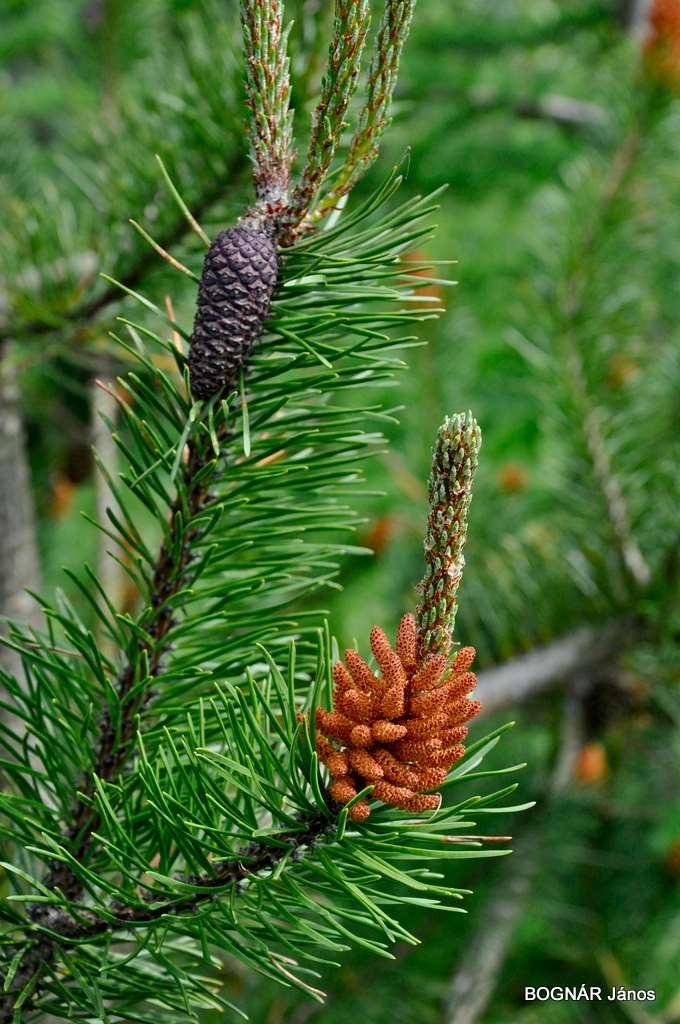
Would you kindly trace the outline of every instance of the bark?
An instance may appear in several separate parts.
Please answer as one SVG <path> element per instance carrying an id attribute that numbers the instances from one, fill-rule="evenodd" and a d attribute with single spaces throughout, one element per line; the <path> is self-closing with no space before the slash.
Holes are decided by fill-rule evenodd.
<path id="1" fill-rule="evenodd" d="M 622 0 L 621 9 L 621 16 L 624 26 L 629 32 L 639 38 L 644 39 L 648 29 L 650 16 L 652 8 L 652 0 Z"/>
<path id="2" fill-rule="evenodd" d="M 92 387 L 92 443 L 103 465 L 112 478 L 116 479 L 116 472 L 118 453 L 112 434 L 107 425 L 106 420 L 115 425 L 118 417 L 118 404 L 112 392 L 115 382 L 107 378 L 101 388 L 96 381 Z M 99 536 L 99 549 L 97 563 L 99 581 L 115 607 L 121 610 L 125 579 L 119 564 L 109 552 L 110 542 L 102 532 Z M 117 501 L 106 476 L 98 467 L 95 474 L 95 487 L 97 519 L 102 525 L 108 526 L 107 508 L 118 512 Z M 101 636 L 102 643 L 107 642 Z"/>
<path id="3" fill-rule="evenodd" d="M 482 703 L 482 715 L 494 713 L 536 696 L 606 661 L 624 646 L 625 628 L 623 624 L 613 623 L 597 631 L 588 627 L 580 628 L 555 642 L 529 652 L 499 666 L 479 672 L 476 695 Z"/>
<path id="4" fill-rule="evenodd" d="M 40 586 L 40 572 L 36 538 L 35 522 L 25 435 L 17 387 L 17 371 L 14 348 L 6 342 L 0 349 L 0 615 L 18 620 L 23 624 L 37 628 L 41 626 L 42 618 L 38 604 L 27 592 L 27 588 L 37 591 Z M 9 673 L 18 676 L 21 671 L 20 657 L 6 647 L 0 645 L 0 667 Z M 5 634 L 6 626 L 0 620 L 0 629 Z"/>

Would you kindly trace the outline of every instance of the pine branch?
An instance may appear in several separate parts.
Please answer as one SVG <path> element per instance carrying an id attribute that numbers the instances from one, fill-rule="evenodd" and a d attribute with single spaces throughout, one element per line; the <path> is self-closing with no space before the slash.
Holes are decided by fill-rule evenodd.
<path id="1" fill-rule="evenodd" d="M 185 182 L 191 207 L 199 220 L 209 216 L 247 167 L 247 151 L 238 135 L 224 130 L 237 111 L 237 64 L 233 51 L 231 14 L 211 0 L 201 0 L 194 13 L 178 16 L 175 42 L 135 76 L 134 90 L 123 90 L 116 118 L 103 126 L 100 117 L 81 125 L 68 153 L 61 154 L 59 167 L 48 167 L 48 179 L 36 178 L 28 197 L 8 196 L 0 256 L 6 293 L 0 332 L 25 343 L 35 336 L 71 332 L 70 342 L 87 340 L 90 325 L 122 297 L 120 290 L 96 275 L 102 263 L 92 259 L 92 252 L 106 253 L 106 270 L 132 290 L 139 288 L 158 264 L 153 250 L 142 240 L 129 236 L 128 219 L 133 211 L 154 210 L 152 230 L 160 247 L 170 251 L 188 237 L 189 227 L 183 213 L 162 197 L 158 172 L 147 152 L 160 154 Z M 68 257 L 54 259 L 54 252 L 69 253 Z"/>
<path id="2" fill-rule="evenodd" d="M 290 90 L 289 61 L 287 54 L 288 30 L 283 29 L 284 8 L 282 0 L 241 0 L 241 15 L 246 63 L 246 90 L 248 107 L 250 112 L 250 139 L 251 157 L 254 167 L 255 190 L 258 201 L 271 216 L 282 210 L 287 201 L 291 159 L 292 113 L 289 109 Z"/>
<path id="3" fill-rule="evenodd" d="M 188 584 L 187 572 L 194 557 L 191 546 L 199 531 L 187 525 L 207 508 L 211 499 L 205 474 L 208 463 L 209 444 L 189 440 L 188 457 L 181 471 L 184 484 L 172 504 L 169 517 L 168 537 L 161 547 L 153 570 L 150 605 L 141 618 L 132 649 L 116 683 L 116 701 L 122 707 L 120 719 L 114 724 L 108 706 L 101 719 L 92 767 L 83 778 L 64 839 L 76 862 L 85 864 L 89 858 L 94 834 L 102 822 L 101 814 L 91 806 L 97 785 L 117 777 L 130 755 L 136 720 L 153 696 L 152 684 L 162 671 L 163 658 L 170 648 L 168 634 L 174 622 L 170 604 L 180 589 Z M 74 924 L 72 915 L 55 914 L 51 908 L 38 904 L 28 912 L 31 919 L 57 933 L 74 939 L 85 938 L 110 929 L 100 923 L 81 933 L 81 924 Z M 48 971 L 57 951 L 55 941 L 41 938 L 27 955 L 16 980 L 19 993 L 34 975 Z M 84 891 L 84 882 L 67 862 L 55 861 L 45 879 L 46 888 L 59 891 L 68 901 L 79 901 Z M 14 1000 L 10 995 L 5 1002 L 2 1020 L 12 1021 Z M 163 910 L 137 920 L 151 921 L 167 912 Z M 146 685 L 139 691 L 142 680 Z"/>
<path id="4" fill-rule="evenodd" d="M 149 273 L 157 267 L 157 258 L 152 249 L 146 247 L 140 249 L 134 258 L 130 260 L 118 283 L 109 283 L 101 289 L 101 280 L 94 273 L 90 290 L 95 293 L 87 297 L 88 292 L 73 305 L 54 316 L 44 319 L 12 321 L 0 326 L 0 342 L 11 337 L 26 344 L 32 338 L 65 330 L 72 331 L 76 337 L 89 330 L 98 317 L 124 298 L 120 285 L 127 289 L 136 290 L 142 287 Z M 178 214 L 156 241 L 165 249 L 170 250 L 182 242 L 192 231 L 183 215 Z M 199 220 L 206 216 L 223 194 L 223 185 L 212 182 L 203 197 L 193 205 L 194 214 Z M 225 168 L 225 181 L 232 180 L 240 175 L 245 165 L 244 157 L 239 152 Z"/>
<path id="5" fill-rule="evenodd" d="M 393 366 L 381 353 L 390 346 L 384 328 L 424 318 L 415 307 L 376 315 L 361 304 L 409 296 L 399 257 L 427 227 L 417 222 L 431 207 L 429 201 L 411 201 L 382 217 L 376 251 L 376 226 L 367 221 L 397 186 L 392 183 L 318 240 L 311 237 L 290 250 L 270 315 L 271 331 L 258 342 L 241 413 L 230 412 L 227 402 L 213 401 L 198 415 L 176 384 L 141 348 L 126 347 L 141 369 L 119 385 L 127 392 L 117 442 L 127 464 L 122 483 L 161 522 L 169 508 L 160 554 L 154 556 L 140 535 L 120 487 L 110 482 L 121 516 L 112 518 L 112 537 L 129 555 L 121 564 L 143 595 L 144 607 L 138 619 L 117 616 L 103 593 L 94 601 L 94 577 L 83 592 L 125 657 L 112 687 L 113 666 L 69 606 L 45 607 L 51 633 L 38 641 L 15 628 L 10 642 L 23 656 L 31 683 L 25 696 L 7 679 L 29 725 L 29 756 L 38 755 L 41 768 L 34 772 L 21 751 L 9 775 L 30 812 L 11 795 L 2 803 L 15 843 L 29 846 L 49 868 L 47 878 L 30 882 L 34 905 L 24 929 L 36 937 L 38 953 L 20 955 L 14 966 L 24 980 L 36 955 L 41 961 L 39 977 L 30 976 L 21 992 L 46 1008 L 61 983 L 49 957 L 68 958 L 69 950 L 51 937 L 50 922 L 62 909 L 88 922 L 87 913 L 111 915 L 112 899 L 146 916 L 150 907 L 136 895 L 163 834 L 174 849 L 162 885 L 153 887 L 161 906 L 174 904 L 180 879 L 169 874 L 177 860 L 203 879 L 213 857 L 230 864 L 265 812 L 290 831 L 290 818 L 281 804 L 294 798 L 306 820 L 311 805 L 299 794 L 316 792 L 314 807 L 328 817 L 329 807 L 319 789 L 318 767 L 310 740 L 301 782 L 278 766 L 275 802 L 266 797 L 273 783 L 258 781 L 264 768 L 249 763 L 253 750 L 277 751 L 281 735 L 244 736 L 237 755 L 256 789 L 214 810 L 215 791 L 206 772 L 225 770 L 214 754 L 254 719 L 246 708 L 226 726 L 219 714 L 199 716 L 203 750 L 182 758 L 169 773 L 166 792 L 158 792 L 158 767 L 167 762 L 166 741 L 196 743 L 197 720 L 184 717 L 226 672 L 244 672 L 257 639 L 275 644 L 282 630 L 305 637 L 305 629 L 275 609 L 333 577 L 333 562 L 343 545 L 290 542 L 290 529 L 343 529 L 352 519 L 337 498 L 357 481 L 352 466 L 380 437 L 363 432 L 355 411 L 332 404 L 332 391 L 379 381 Z M 283 751 L 297 752 L 294 682 L 257 712 L 283 714 L 288 722 Z M 240 441 L 233 416 L 242 415 L 245 447 L 246 405 L 250 406 L 248 449 L 222 473 L 221 447 Z M 150 337 L 183 373 L 186 362 L 174 343 L 154 337 L 147 326 L 130 324 L 133 338 Z M 86 771 L 75 809 L 70 789 L 71 763 Z M 179 803 L 174 793 L 196 763 L 202 766 Z M 105 711 L 97 728 L 87 716 L 105 697 Z M 77 941 L 78 969 L 86 971 L 87 948 Z M 199 842 L 186 816 L 206 821 Z M 245 958 L 263 970 L 271 957 L 252 953 Z M 58 815 L 71 824 L 62 836 L 54 826 Z M 142 799 L 131 820 L 125 801 Z M 272 480 L 276 483 L 278 508 L 271 509 Z M 302 643 L 302 667 L 309 672 L 309 654 Z M 215 847 L 213 835 L 221 835 L 228 849 Z M 230 774 L 230 785 L 241 791 L 242 780 Z M 13 740 L 7 733 L 0 739 L 14 753 Z M 229 704 L 239 708 L 240 694 L 235 690 Z M 221 900 L 209 914 L 226 913 Z M 65 638 L 55 643 L 57 626 Z"/>
<path id="6" fill-rule="evenodd" d="M 129 756 L 137 719 L 153 696 L 153 684 L 162 670 L 164 657 L 169 651 L 171 642 L 168 635 L 175 622 L 171 602 L 181 589 L 189 585 L 193 542 L 198 538 L 199 528 L 189 525 L 210 506 L 211 497 L 206 469 L 211 467 L 213 475 L 217 466 L 209 442 L 192 440 L 187 442 L 188 456 L 181 470 L 183 485 L 172 503 L 168 519 L 168 535 L 159 550 L 153 570 L 150 591 L 150 605 L 142 614 L 131 650 L 116 682 L 116 700 L 122 710 L 120 720 L 114 724 L 108 707 L 102 717 L 93 765 L 82 781 L 66 837 L 76 860 L 83 863 L 87 861 L 93 834 L 101 823 L 100 815 L 91 811 L 96 779 L 107 782 L 118 774 Z M 50 889 L 58 888 L 70 899 L 77 900 L 84 888 L 67 864 L 57 863 L 52 869 L 45 883 Z M 136 692 L 143 681 L 145 685 L 141 692 Z"/>
<path id="7" fill-rule="evenodd" d="M 280 3 L 243 0 L 258 207 L 211 242 L 201 273 L 191 252 L 182 263 L 142 231 L 173 269 L 200 282 L 193 333 L 126 283 L 122 290 L 140 306 L 139 323 L 125 318 L 120 343 L 135 366 L 118 384 L 125 394 L 115 438 L 125 467 L 111 486 L 114 502 L 105 531 L 121 551 L 120 564 L 141 594 L 138 614 L 119 614 L 93 572 L 71 577 L 88 609 L 84 619 L 64 596 L 44 606 L 48 630 L 36 635 L 14 625 L 8 643 L 22 657 L 28 686 L 5 680 L 27 726 L 26 742 L 0 731 L 11 788 L 0 796 L 0 833 L 19 857 L 5 866 L 12 894 L 3 906 L 4 1020 L 32 1010 L 60 1016 L 183 1021 L 206 1009 L 224 1012 L 230 1004 L 203 973 L 215 950 L 321 999 L 307 979 L 315 964 L 339 955 L 355 941 L 383 957 L 395 941 L 416 942 L 394 914 L 399 904 L 446 905 L 463 897 L 433 870 L 445 859 L 501 856 L 507 851 L 482 847 L 489 837 L 467 836 L 465 810 L 502 801 L 515 786 L 445 804 L 457 786 L 478 778 L 475 769 L 499 740 L 502 728 L 464 748 L 458 743 L 479 706 L 468 699 L 470 648 L 458 653 L 442 690 L 419 686 L 442 675 L 445 659 L 425 659 L 416 682 L 416 620 L 400 636 L 398 686 L 386 687 L 395 660 L 378 644 L 386 720 L 370 717 L 381 734 L 408 710 L 401 776 L 411 788 L 371 782 L 338 805 L 320 767 L 317 718 L 331 687 L 332 641 L 319 611 L 290 612 L 290 606 L 335 581 L 338 558 L 353 549 L 341 539 L 356 521 L 344 498 L 360 480 L 360 462 L 380 444 L 383 411 L 370 403 L 349 408 L 336 395 L 385 382 L 399 365 L 390 350 L 413 340 L 392 333 L 429 317 L 413 299 L 412 278 L 402 259 L 427 232 L 431 199 L 413 198 L 391 210 L 381 209 L 397 188 L 396 178 L 324 232 L 306 234 L 280 256 L 274 243 L 290 153 L 287 61 Z M 431 537 L 421 628 L 424 642 L 450 643 L 471 479 L 480 438 L 474 420 L 459 416 L 445 425 L 434 461 Z M 388 3 L 369 84 L 363 168 L 372 157 L 383 129 L 413 4 Z M 356 77 L 333 49 L 313 138 L 316 185 L 326 176 Z M 337 44 L 356 54 L 365 27 L 358 23 Z M 170 186 L 187 220 L 207 243 L 186 201 Z M 139 526 L 144 518 L 162 532 L 158 548 Z M 405 659 L 417 690 L 407 695 Z M 113 654 L 98 642 L 101 631 L 112 641 Z M 435 740 L 418 739 L 437 722 Z M 362 824 L 370 800 L 371 827 Z"/>
<path id="8" fill-rule="evenodd" d="M 41 936 L 29 946 L 14 977 L 8 994 L 0 999 L 0 1022 L 8 1024 L 15 1020 L 16 995 L 22 991 L 45 970 L 58 954 L 59 938 L 75 942 L 83 942 L 94 939 L 113 939 L 118 932 L 129 932 L 133 929 L 152 924 L 170 916 L 193 915 L 206 903 L 225 896 L 225 892 L 262 870 L 273 871 L 282 862 L 300 851 L 312 852 L 318 839 L 336 830 L 338 824 L 326 815 L 317 814 L 302 821 L 294 832 L 279 834 L 276 847 L 253 841 L 245 846 L 236 859 L 222 862 L 211 874 L 189 877 L 182 881 L 185 887 L 192 889 L 192 894 L 179 899 L 158 902 L 149 898 L 147 906 L 125 907 L 114 904 L 98 913 L 83 909 L 75 913 L 48 906 L 41 906 L 36 921 L 50 931 L 50 937 Z"/>
<path id="9" fill-rule="evenodd" d="M 336 0 L 332 39 L 321 87 L 321 95 L 312 117 L 312 129 L 300 182 L 296 186 L 282 221 L 284 231 L 289 237 L 307 214 L 326 178 L 343 131 L 346 126 L 344 119 L 357 84 L 369 22 L 370 8 L 367 0 Z"/>
<path id="10" fill-rule="evenodd" d="M 331 190 L 326 194 L 313 212 L 311 219 L 314 223 L 338 206 L 339 201 L 350 192 L 377 157 L 382 137 L 389 123 L 389 114 L 392 98 L 397 81 L 402 50 L 408 36 L 415 7 L 415 0 L 385 0 L 383 13 L 377 36 L 375 52 L 369 71 L 366 101 L 361 113 L 358 126 L 352 138 L 346 158 L 335 176 Z"/>
<path id="11" fill-rule="evenodd" d="M 582 257 L 575 275 L 566 284 L 563 310 L 564 322 L 562 341 L 565 352 L 564 362 L 586 448 L 590 458 L 594 477 L 604 499 L 610 526 L 618 548 L 623 566 L 636 587 L 644 588 L 650 580 L 650 571 L 633 534 L 626 502 L 617 477 L 613 473 L 604 442 L 597 410 L 589 393 L 581 355 L 574 334 L 574 325 L 581 313 L 582 296 L 587 282 L 586 273 L 581 269 L 597 241 L 598 231 L 606 230 L 609 215 L 634 166 L 640 147 L 640 133 L 637 126 L 626 138 L 612 160 L 611 171 L 604 188 L 599 209 L 587 229 L 582 246 Z"/>
<path id="12" fill-rule="evenodd" d="M 222 861 L 209 873 L 176 879 L 178 883 L 193 890 L 192 894 L 179 899 L 158 901 L 148 894 L 146 900 L 147 906 L 121 906 L 113 903 L 107 911 L 81 911 L 77 918 L 62 910 L 50 908 L 45 912 L 43 923 L 59 935 L 77 940 L 83 940 L 154 922 L 166 916 L 193 913 L 204 903 L 225 896 L 225 891 L 261 871 L 274 871 L 279 864 L 302 851 L 311 852 L 321 837 L 334 835 L 337 829 L 337 806 L 334 815 L 314 814 L 298 818 L 295 831 L 277 834 L 275 847 L 254 840 L 242 848 L 236 858 Z"/>
<path id="13" fill-rule="evenodd" d="M 589 179 L 581 169 L 578 192 L 571 190 L 569 209 L 577 208 L 582 220 L 558 266 L 549 269 L 558 284 L 543 282 L 540 287 L 545 297 L 531 314 L 535 326 L 527 326 L 527 334 L 534 332 L 543 351 L 535 351 L 537 364 L 546 375 L 546 411 L 554 431 L 556 482 L 565 495 L 565 533 L 572 537 L 574 522 L 587 522 L 576 544 L 598 587 L 621 608 L 634 604 L 636 594 L 647 589 L 652 579 L 654 545 L 663 544 L 660 528 L 650 541 L 651 508 L 658 503 L 647 493 L 644 514 L 641 502 L 635 505 L 635 477 L 640 468 L 640 452 L 648 467 L 664 433 L 672 429 L 654 383 L 659 357 L 648 355 L 642 385 L 627 392 L 607 379 L 607 361 L 613 359 L 611 338 L 617 338 L 617 357 L 626 358 L 622 326 L 634 323 L 615 254 L 624 253 L 630 261 L 638 244 L 643 251 L 647 228 L 642 216 L 632 217 L 630 203 L 636 200 L 635 182 L 644 181 L 645 156 L 657 132 L 664 132 L 663 109 L 648 90 L 636 97 L 632 124 L 616 149 Z M 634 329 L 639 334 L 654 330 L 653 320 L 644 327 L 638 321 Z M 606 280 L 602 272 L 611 265 L 613 272 Z M 561 234 L 569 239 L 569 232 L 562 223 Z M 645 440 L 645 430 L 658 441 Z M 593 497 L 599 510 L 594 514 Z"/>
<path id="14" fill-rule="evenodd" d="M 3 1006 L 4 1020 L 11 1020 L 19 996 L 39 997 L 38 1006 L 50 1013 L 54 1006 L 42 998 L 40 979 L 54 957 L 81 957 L 74 984 L 84 971 L 92 981 L 100 974 L 101 950 L 113 956 L 112 941 L 129 943 L 138 930 L 160 925 L 164 943 L 172 931 L 231 946 L 228 933 L 236 927 L 242 939 L 256 942 L 252 949 L 238 943 L 239 956 L 269 974 L 274 957 L 273 946 L 261 951 L 263 925 L 274 941 L 283 938 L 287 949 L 300 952 L 294 919 L 284 907 L 296 912 L 303 941 L 312 924 L 312 914 L 349 936 L 341 921 L 346 915 L 365 926 L 370 922 L 379 935 L 363 944 L 378 950 L 397 933 L 409 943 L 416 940 L 381 908 L 390 908 L 396 897 L 362 883 L 363 865 L 392 881 L 397 878 L 424 896 L 456 896 L 456 891 L 432 884 L 427 872 L 413 871 L 407 876 L 391 860 L 391 845 L 397 855 L 403 853 L 402 827 L 415 856 L 438 861 L 468 856 L 500 856 L 503 850 L 479 850 L 479 837 L 451 836 L 468 801 L 433 814 L 425 831 L 414 832 L 403 813 L 383 808 L 375 812 L 376 829 L 348 832 L 348 808 L 339 809 L 320 791 L 311 734 L 298 723 L 293 707 L 281 705 L 281 722 L 244 713 L 247 706 L 273 709 L 268 695 L 255 687 L 246 692 L 227 687 L 212 712 L 229 723 L 236 745 L 228 758 L 211 747 L 186 756 L 173 746 L 165 769 L 148 772 L 141 804 L 170 810 L 169 798 L 176 803 L 178 816 L 173 822 L 172 839 L 184 844 L 193 828 L 190 821 L 208 809 L 215 796 L 194 758 L 223 768 L 236 791 L 220 792 L 221 807 L 239 820 L 243 812 L 238 793 L 245 792 L 264 804 L 276 824 L 260 829 L 231 855 L 218 854 L 209 871 L 174 880 L 148 868 L 138 850 L 116 838 L 124 821 L 114 826 L 110 803 L 103 800 L 115 870 L 131 877 L 132 884 L 110 900 L 96 899 L 93 906 L 75 904 L 57 893 L 43 900 L 27 944 L 6 950 L 17 971 L 7 983 L 10 993 Z M 294 817 L 266 794 L 267 759 L 251 762 L 250 753 L 268 751 L 272 765 L 290 756 L 293 774 L 284 769 L 296 813 Z M 447 783 L 449 789 L 466 778 L 497 743 L 501 730 L 471 745 L 468 754 Z M 476 808 L 512 791 L 512 786 L 483 799 L 473 797 Z M 109 963 L 112 986 L 125 985 L 124 976 Z M 135 973 L 129 950 L 121 960 L 125 972 Z M 143 938 L 135 958 L 155 947 Z M 230 771 L 240 760 L 246 770 L 244 779 Z M 343 892 L 355 904 L 352 910 L 337 900 Z M 251 935 L 248 919 L 255 912 L 256 936 Z M 313 707 L 319 696 L 318 687 L 307 697 Z M 189 769 L 194 777 L 187 789 L 182 782 Z M 330 663 L 327 659 L 318 681 L 325 680 Z M 306 983 L 290 973 L 289 978 L 308 990 Z M 289 922 L 282 936 L 279 917 Z M 332 893 L 332 908 L 324 909 Z M 219 916 L 211 930 L 211 915 Z M 314 900 L 305 895 L 311 886 Z M 329 941 L 317 930 L 318 940 Z M 222 826 L 218 834 L 229 839 Z"/>

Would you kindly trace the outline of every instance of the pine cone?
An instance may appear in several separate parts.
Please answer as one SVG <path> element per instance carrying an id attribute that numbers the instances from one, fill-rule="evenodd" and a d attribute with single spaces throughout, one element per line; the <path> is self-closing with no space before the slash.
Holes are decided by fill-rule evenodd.
<path id="1" fill-rule="evenodd" d="M 276 245 L 268 233 L 263 230 L 238 226 L 221 232 L 213 241 L 205 258 L 198 294 L 197 307 L 189 352 L 190 383 L 193 398 L 206 400 L 226 386 L 233 386 L 237 379 L 239 370 L 247 361 L 254 342 L 259 335 L 268 313 L 277 278 L 279 263 Z"/>
<path id="2" fill-rule="evenodd" d="M 327 767 L 333 780 L 329 794 L 340 803 L 347 803 L 366 785 L 373 784 L 373 797 L 392 806 L 416 812 L 439 807 L 440 797 L 430 792 L 440 787 L 452 765 L 464 755 L 462 741 L 468 733 L 465 723 L 477 714 L 481 705 L 467 697 L 476 684 L 476 677 L 469 669 L 476 653 L 472 647 L 461 648 L 449 667 L 444 653 L 418 660 L 416 623 L 412 614 L 402 617 L 394 651 L 382 629 L 375 627 L 370 636 L 371 649 L 381 671 L 377 677 L 356 651 L 346 651 L 345 662 L 334 665 L 334 711 L 318 709 L 316 747 L 320 759 Z M 362 799 L 351 808 L 349 817 L 361 822 L 371 813 L 368 803 Z"/>

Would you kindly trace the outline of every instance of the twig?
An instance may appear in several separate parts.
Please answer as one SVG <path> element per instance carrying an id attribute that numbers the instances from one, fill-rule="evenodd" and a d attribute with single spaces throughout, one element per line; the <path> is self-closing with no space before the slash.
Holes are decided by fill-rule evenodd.
<path id="1" fill-rule="evenodd" d="M 19 404 L 14 346 L 0 342 L 0 615 L 27 623 L 29 627 L 39 628 L 41 621 L 39 606 L 27 591 L 39 591 L 40 571 L 36 539 L 33 505 L 23 423 Z M 20 679 L 21 668 L 20 659 L 15 651 L 0 645 L 0 667 Z"/>
<path id="2" fill-rule="evenodd" d="M 607 128 L 611 120 L 603 107 L 595 103 L 560 94 L 549 93 L 538 97 L 509 97 L 496 91 L 473 91 L 467 99 L 473 110 L 481 112 L 507 109 L 520 118 L 549 121 L 567 129 L 586 129 L 594 131 L 601 131 Z"/>
<path id="3" fill-rule="evenodd" d="M 332 40 L 330 45 L 327 64 L 322 83 L 321 96 L 312 117 L 312 129 L 302 175 L 283 218 L 283 226 L 289 234 L 306 215 L 326 176 L 345 125 L 344 117 L 356 87 L 369 21 L 369 8 L 367 0 L 336 0 Z"/>
<path id="4" fill-rule="evenodd" d="M 289 64 L 287 53 L 288 31 L 283 29 L 283 0 L 243 0 L 241 7 L 241 18 L 246 59 L 246 82 L 247 102 L 250 112 L 250 147 L 254 170 L 254 181 L 257 198 L 270 216 L 280 211 L 287 201 L 291 158 L 292 117 L 289 108 L 290 91 Z"/>
<path id="5" fill-rule="evenodd" d="M 350 143 L 346 159 L 336 175 L 333 187 L 321 201 L 311 217 L 312 222 L 316 222 L 336 207 L 340 199 L 349 193 L 377 156 L 381 139 L 389 123 L 389 112 L 396 83 L 402 50 L 408 36 L 416 0 L 385 0 L 383 14 L 378 30 L 375 53 L 369 69 L 367 98 L 360 117 L 359 124 Z"/>
<path id="6" fill-rule="evenodd" d="M 590 671 L 610 658 L 623 646 L 627 630 L 623 623 L 612 623 L 598 631 L 585 626 L 550 644 L 513 659 L 505 664 L 479 672 L 477 693 L 482 703 L 481 715 L 491 714 L 520 702 L 533 698 L 583 671 Z"/>

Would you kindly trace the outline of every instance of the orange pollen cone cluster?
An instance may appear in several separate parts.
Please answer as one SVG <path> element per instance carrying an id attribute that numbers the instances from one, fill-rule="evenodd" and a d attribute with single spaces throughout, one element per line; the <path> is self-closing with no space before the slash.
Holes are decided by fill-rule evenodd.
<path id="1" fill-rule="evenodd" d="M 452 765 L 464 755 L 463 740 L 467 734 L 466 723 L 480 711 L 480 703 L 467 699 L 476 684 L 476 676 L 469 670 L 476 652 L 471 647 L 461 648 L 449 665 L 445 654 L 433 655 L 418 663 L 416 619 L 410 614 L 401 618 L 394 650 L 379 626 L 371 631 L 370 646 L 380 671 L 376 675 L 355 650 L 346 651 L 345 661 L 334 664 L 334 710 L 318 709 L 316 749 L 332 778 L 330 794 L 338 803 L 347 804 L 367 785 L 373 785 L 373 797 L 394 807 L 417 812 L 439 808 L 441 796 L 431 791 L 439 789 Z M 348 814 L 355 821 L 365 820 L 371 812 L 367 800 L 357 801 Z"/>

